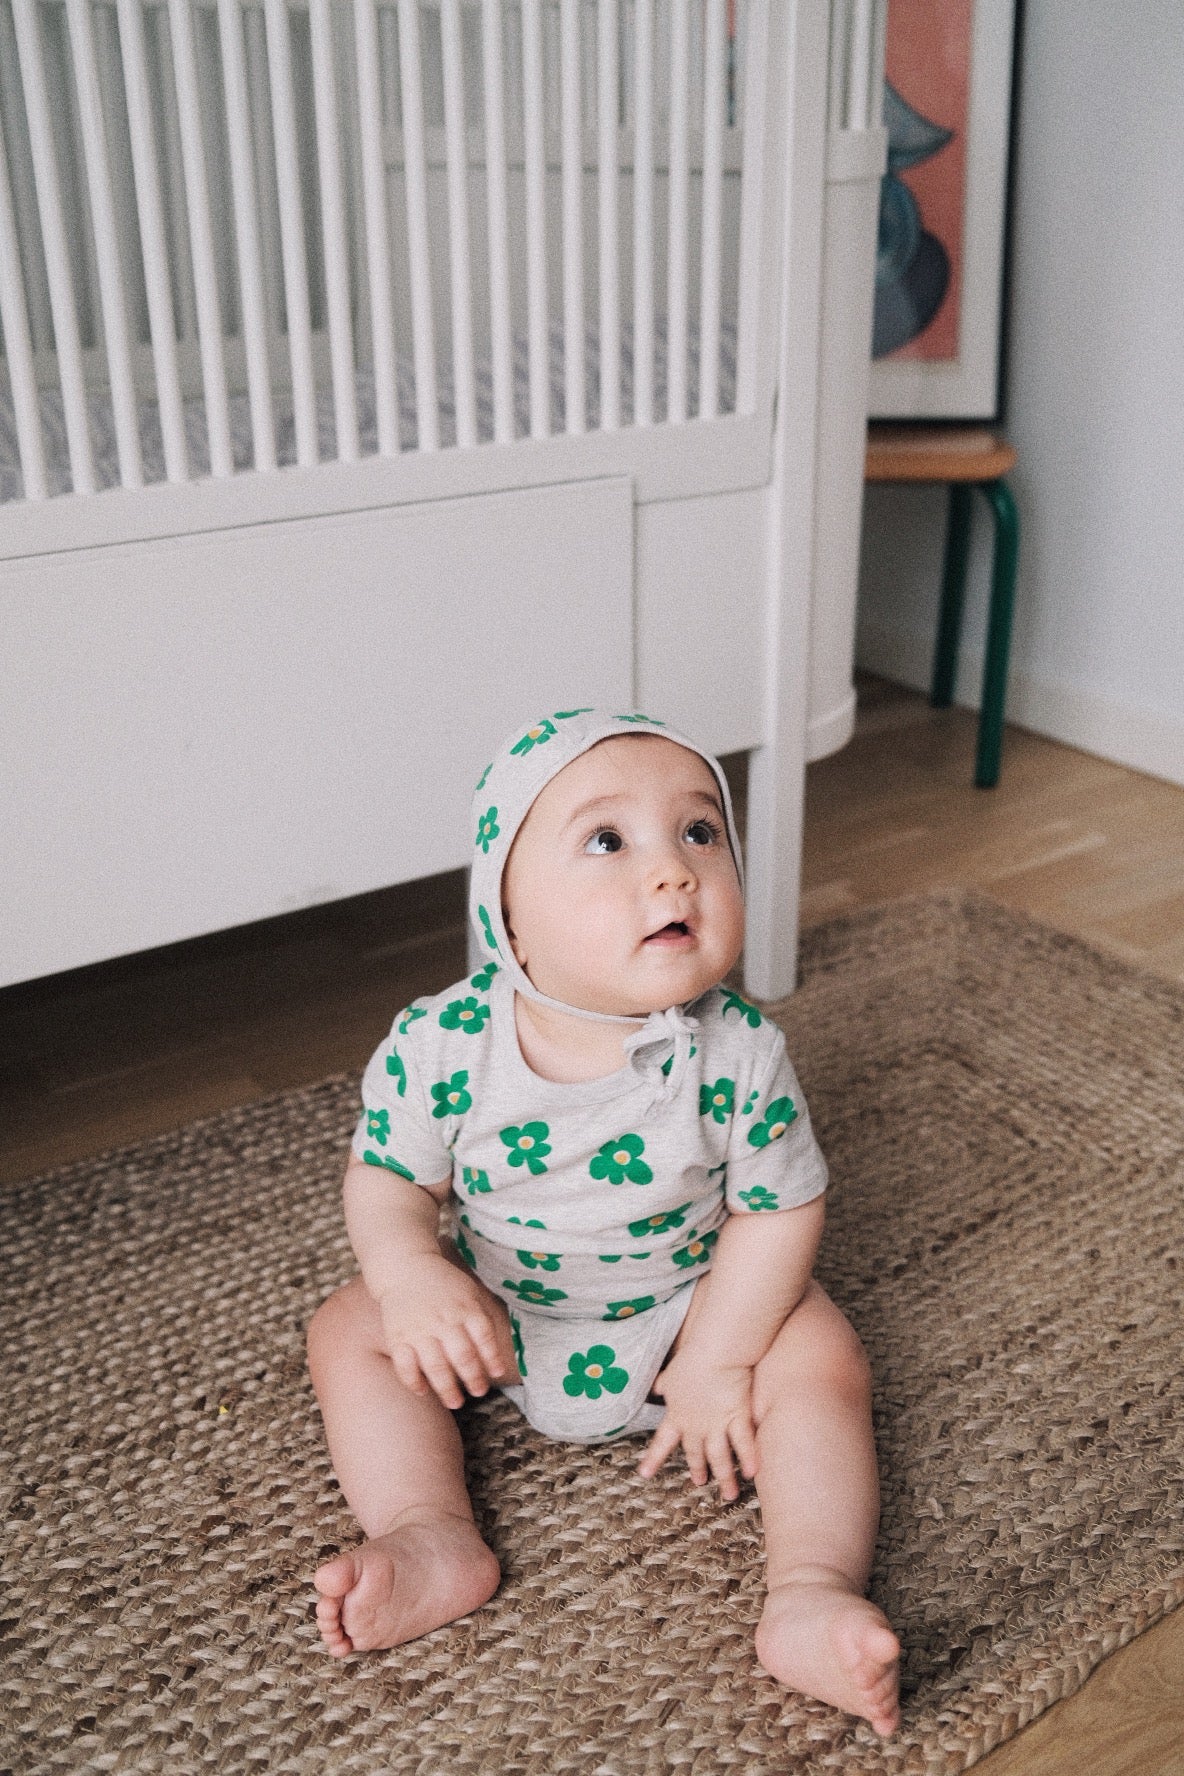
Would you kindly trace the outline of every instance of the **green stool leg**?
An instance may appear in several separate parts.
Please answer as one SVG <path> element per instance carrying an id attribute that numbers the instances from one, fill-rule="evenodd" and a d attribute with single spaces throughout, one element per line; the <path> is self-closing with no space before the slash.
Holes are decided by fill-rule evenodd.
<path id="1" fill-rule="evenodd" d="M 996 786 L 1000 772 L 1005 695 L 1018 559 L 1019 521 L 1015 501 L 1005 482 L 1000 479 L 980 484 L 982 492 L 993 509 L 995 521 L 995 542 L 975 777 L 976 786 L 988 788 Z"/>
<path id="2" fill-rule="evenodd" d="M 955 482 L 950 487 L 942 590 L 931 683 L 931 705 L 941 708 L 949 707 L 952 702 L 968 560 L 971 523 L 971 488 L 968 484 Z"/>

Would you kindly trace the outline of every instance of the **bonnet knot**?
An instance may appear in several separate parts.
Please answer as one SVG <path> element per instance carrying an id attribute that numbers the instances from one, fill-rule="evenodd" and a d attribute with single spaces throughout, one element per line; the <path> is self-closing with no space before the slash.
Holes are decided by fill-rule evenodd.
<path id="1" fill-rule="evenodd" d="M 625 1039 L 624 1052 L 637 1072 L 654 1076 L 657 1087 L 656 1098 L 673 1098 L 682 1086 L 691 1052 L 693 1035 L 699 1026 L 698 1020 L 685 1014 L 679 1005 L 660 1011 L 651 1012 L 641 1027 Z"/>

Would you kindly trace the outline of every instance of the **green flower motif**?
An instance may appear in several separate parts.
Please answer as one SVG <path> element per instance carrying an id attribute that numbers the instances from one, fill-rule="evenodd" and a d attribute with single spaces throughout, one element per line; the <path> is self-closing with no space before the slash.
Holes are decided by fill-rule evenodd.
<path id="1" fill-rule="evenodd" d="M 750 1114 L 754 1108 L 759 1097 L 759 1090 L 752 1091 L 743 1107 L 742 1114 L 746 1116 Z"/>
<path id="2" fill-rule="evenodd" d="M 607 1310 L 603 1318 L 607 1320 L 619 1320 L 631 1317 L 654 1306 L 656 1298 L 648 1295 L 630 1300 L 606 1303 Z"/>
<path id="3" fill-rule="evenodd" d="M 454 1244 L 463 1262 L 471 1269 L 476 1269 L 476 1258 L 462 1230 L 458 1229 L 454 1237 Z"/>
<path id="4" fill-rule="evenodd" d="M 673 1252 L 673 1261 L 682 1268 L 686 1269 L 709 1262 L 711 1249 L 718 1239 L 718 1231 L 711 1231 L 701 1236 L 693 1232 L 687 1246 Z"/>
<path id="5" fill-rule="evenodd" d="M 681 1227 L 684 1223 L 686 1213 L 691 1205 L 689 1203 L 677 1209 L 638 1220 L 628 1224 L 628 1231 L 633 1238 L 642 1238 Z"/>
<path id="6" fill-rule="evenodd" d="M 403 1012 L 399 1022 L 398 1029 L 399 1034 L 406 1034 L 413 1022 L 428 1015 L 426 1008 L 413 1004 Z"/>
<path id="7" fill-rule="evenodd" d="M 592 709 L 590 707 L 578 709 L 554 712 L 553 719 L 558 721 L 572 718 L 584 713 L 593 713 Z"/>
<path id="8" fill-rule="evenodd" d="M 481 776 L 474 789 L 474 794 L 479 793 L 483 788 L 493 767 L 493 760 L 485 768 Z"/>
<path id="9" fill-rule="evenodd" d="M 619 715 L 616 719 L 627 722 L 636 723 L 642 723 L 655 726 L 666 726 L 664 722 L 640 713 Z"/>
<path id="10" fill-rule="evenodd" d="M 531 1218 L 524 1223 L 519 1216 L 509 1216 L 508 1220 L 510 1224 L 521 1226 L 526 1226 L 545 1230 L 546 1224 L 540 1220 Z"/>
<path id="11" fill-rule="evenodd" d="M 407 1077 L 405 1065 L 397 1050 L 393 1049 L 386 1059 L 386 1072 L 395 1079 L 399 1097 L 406 1094 L 406 1081 Z"/>
<path id="12" fill-rule="evenodd" d="M 746 1021 L 752 1028 L 758 1028 L 763 1021 L 760 1011 L 735 991 L 729 991 L 725 994 L 721 1010 L 721 1019 L 726 1017 L 729 1011 L 736 1010 L 740 1015 L 742 1021 Z"/>
<path id="13" fill-rule="evenodd" d="M 721 1125 L 727 1121 L 734 1108 L 735 1082 L 728 1078 L 720 1078 L 712 1085 L 700 1085 L 699 1110 L 701 1116 L 711 1116 L 716 1123 Z"/>
<path id="14" fill-rule="evenodd" d="M 546 1287 L 540 1279 L 531 1277 L 516 1281 L 508 1279 L 503 1281 L 503 1288 L 517 1295 L 522 1302 L 532 1305 L 549 1305 L 567 1298 L 566 1292 L 558 1289 Z"/>
<path id="15" fill-rule="evenodd" d="M 481 991 L 488 991 L 494 977 L 499 971 L 498 963 L 491 961 L 471 977 L 469 984 Z"/>
<path id="16" fill-rule="evenodd" d="M 488 911 L 483 905 L 479 905 L 477 911 L 485 936 L 488 945 L 497 953 L 498 949 L 497 940 L 493 932 Z"/>
<path id="17" fill-rule="evenodd" d="M 627 1180 L 642 1186 L 652 1181 L 652 1169 L 639 1158 L 645 1147 L 644 1139 L 634 1133 L 627 1133 L 603 1144 L 588 1166 L 593 1179 L 607 1179 L 616 1186 Z"/>
<path id="18" fill-rule="evenodd" d="M 532 727 L 510 750 L 512 755 L 525 756 L 537 746 L 545 744 L 556 734 L 556 728 L 551 720 L 544 719 Z"/>
<path id="19" fill-rule="evenodd" d="M 367 1109 L 367 1133 L 369 1137 L 377 1141 L 379 1145 L 385 1146 L 390 1135 L 390 1123 L 389 1112 L 384 1109 L 371 1110 Z"/>
<path id="20" fill-rule="evenodd" d="M 771 1210 L 778 1210 L 780 1201 L 775 1193 L 762 1186 L 754 1186 L 751 1190 L 740 1192 L 740 1200 L 745 1203 L 750 1211 Z"/>
<path id="21" fill-rule="evenodd" d="M 469 1075 L 467 1070 L 459 1070 L 453 1074 L 449 1080 L 437 1082 L 431 1086 L 431 1096 L 436 1101 L 432 1113 L 434 1119 L 442 1119 L 451 1115 L 462 1115 L 471 1108 L 472 1098 L 467 1089 Z"/>
<path id="22" fill-rule="evenodd" d="M 487 1172 L 483 1170 L 469 1167 L 464 1167 L 462 1171 L 462 1179 L 470 1196 L 491 1191 L 491 1186 Z"/>
<path id="23" fill-rule="evenodd" d="M 500 1138 L 510 1151 L 507 1156 L 508 1164 L 515 1167 L 526 1165 L 532 1175 L 540 1175 L 548 1169 L 544 1157 L 552 1152 L 547 1138 L 550 1132 L 548 1124 L 542 1121 L 531 1121 L 521 1127 L 512 1125 L 499 1131 Z"/>
<path id="24" fill-rule="evenodd" d="M 466 1033 L 480 1033 L 490 1015 L 490 1007 L 472 996 L 460 1000 L 451 1001 L 440 1014 L 438 1021 L 441 1027 L 450 1030 L 460 1029 Z"/>
<path id="25" fill-rule="evenodd" d="M 488 854 L 490 846 L 499 834 L 500 830 L 497 822 L 498 809 L 492 805 L 479 820 L 476 838 L 476 846 Z"/>
<path id="26" fill-rule="evenodd" d="M 748 1133 L 748 1142 L 755 1147 L 762 1148 L 781 1137 L 798 1115 L 793 1101 L 789 1096 L 775 1099 L 768 1107 L 762 1121 L 751 1128 Z"/>
<path id="27" fill-rule="evenodd" d="M 516 1359 L 520 1376 L 524 1379 L 528 1373 L 520 1324 L 516 1316 L 510 1311 L 509 1316 L 512 1345 Z"/>
<path id="28" fill-rule="evenodd" d="M 560 1267 L 560 1257 L 557 1255 L 539 1252 L 518 1251 L 516 1255 L 525 1268 L 533 1270 L 539 1269 L 551 1272 L 557 1271 Z"/>
<path id="29" fill-rule="evenodd" d="M 563 1380 L 564 1392 L 574 1398 L 583 1395 L 594 1401 L 600 1398 L 602 1391 L 606 1390 L 615 1395 L 620 1393 L 628 1383 L 628 1372 L 615 1364 L 615 1352 L 610 1346 L 597 1344 L 584 1353 L 573 1353 L 568 1362 L 568 1373 Z"/>
<path id="30" fill-rule="evenodd" d="M 389 1155 L 382 1155 L 368 1149 L 364 1151 L 363 1158 L 365 1163 L 390 1170 L 409 1181 L 415 1182 L 415 1174 Z"/>
<path id="31" fill-rule="evenodd" d="M 616 1263 L 621 1262 L 623 1257 L 627 1257 L 631 1259 L 645 1261 L 650 1255 L 646 1252 L 633 1252 L 626 1254 L 598 1254 L 599 1261 L 607 1263 Z"/>

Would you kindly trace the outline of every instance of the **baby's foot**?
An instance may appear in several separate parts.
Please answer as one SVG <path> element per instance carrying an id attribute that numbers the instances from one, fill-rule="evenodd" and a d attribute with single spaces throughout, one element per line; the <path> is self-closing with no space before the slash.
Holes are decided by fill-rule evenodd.
<path id="1" fill-rule="evenodd" d="M 899 1727 L 898 1684 L 899 1643 L 880 1610 L 859 1594 L 842 1573 L 822 1568 L 803 1569 L 769 1592 L 756 1636 L 756 1655 L 765 1669 L 786 1686 L 868 1720 L 877 1733 L 887 1737 Z"/>
<path id="2" fill-rule="evenodd" d="M 402 1522 L 388 1532 L 326 1562 L 313 1577 L 320 1596 L 315 1614 L 328 1653 L 342 1658 L 351 1652 L 393 1647 L 423 1635 L 478 1608 L 493 1595 L 501 1578 L 497 1561 L 470 1520 L 450 1515 Z"/>

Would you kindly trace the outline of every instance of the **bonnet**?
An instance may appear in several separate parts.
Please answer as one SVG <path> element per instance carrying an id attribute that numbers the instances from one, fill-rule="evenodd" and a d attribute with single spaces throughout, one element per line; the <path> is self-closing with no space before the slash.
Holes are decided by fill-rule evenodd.
<path id="1" fill-rule="evenodd" d="M 469 889 L 469 913 L 484 955 L 490 953 L 515 990 L 544 1006 L 588 1019 L 637 1025 L 624 1048 L 637 1065 L 673 1047 L 674 1062 L 663 1077 L 673 1091 L 681 1081 L 696 1021 L 676 1006 L 641 1018 L 592 1011 L 553 999 L 535 986 L 514 956 L 502 915 L 502 877 L 513 841 L 541 789 L 565 767 L 603 739 L 652 731 L 700 757 L 709 766 L 719 790 L 732 855 L 742 882 L 741 854 L 726 779 L 716 760 L 699 745 L 656 718 L 637 713 L 614 715 L 591 707 L 555 711 L 514 732 L 496 753 L 477 784 L 472 803 L 473 850 Z"/>

